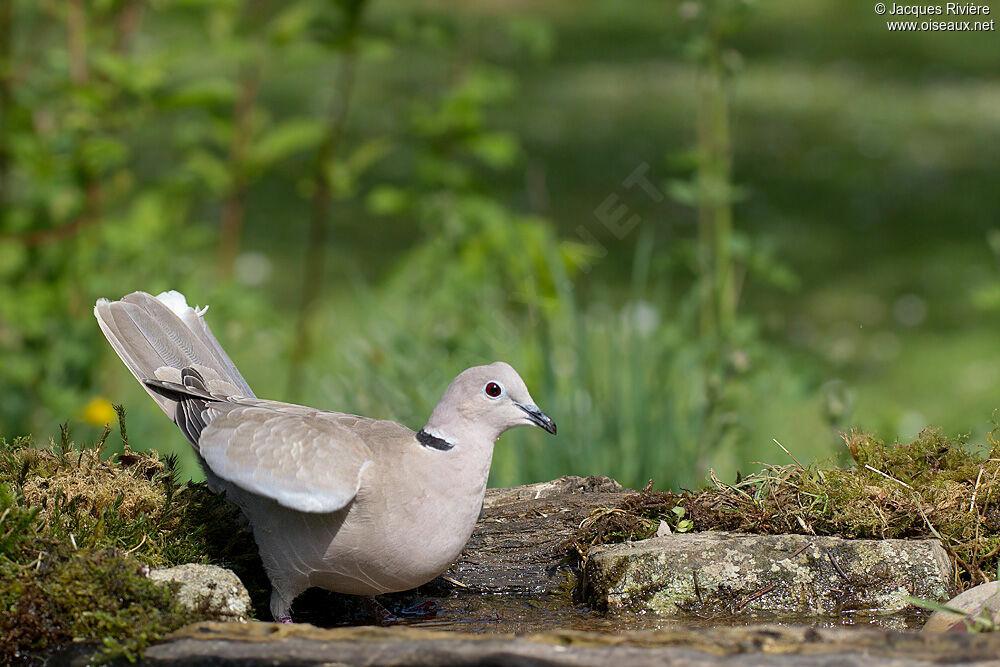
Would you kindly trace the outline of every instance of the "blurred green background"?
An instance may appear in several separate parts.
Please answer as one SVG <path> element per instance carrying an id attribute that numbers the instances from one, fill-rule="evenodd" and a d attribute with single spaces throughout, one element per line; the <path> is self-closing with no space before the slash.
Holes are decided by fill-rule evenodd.
<path id="1" fill-rule="evenodd" d="M 711 467 L 723 479 L 760 461 L 785 461 L 775 438 L 801 460 L 840 454 L 839 431 L 856 424 L 887 438 L 910 438 L 929 422 L 982 440 L 991 427 L 1000 357 L 995 331 L 1000 317 L 1000 55 L 996 33 L 890 33 L 869 4 L 830 0 L 565 2 L 401 2 L 393 0 L 0 0 L 0 434 L 48 436 L 67 418 L 78 441 L 97 438 L 114 402 L 127 406 L 132 444 L 185 455 L 185 472 L 200 475 L 185 442 L 116 358 L 90 314 L 95 298 L 178 288 L 194 304 L 211 304 L 208 321 L 258 395 L 397 420 L 418 429 L 453 375 L 469 365 L 503 359 L 514 365 L 560 429 L 557 440 L 522 428 L 503 437 L 496 450 L 491 484 L 506 485 L 570 474 L 607 473 L 630 485 L 700 486 Z"/>

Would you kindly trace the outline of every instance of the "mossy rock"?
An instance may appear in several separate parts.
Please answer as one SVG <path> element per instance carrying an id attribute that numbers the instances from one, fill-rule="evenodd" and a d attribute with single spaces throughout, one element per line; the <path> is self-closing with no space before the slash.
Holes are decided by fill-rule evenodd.
<path id="1" fill-rule="evenodd" d="M 190 563 L 214 563 L 232 568 L 256 591 L 259 604 L 266 605 L 267 582 L 251 535 L 242 529 L 238 512 L 201 484 L 179 484 L 174 473 L 174 462 L 152 452 L 136 453 L 128 449 L 113 459 L 102 456 L 103 440 L 89 448 L 76 448 L 64 430 L 61 444 L 38 448 L 30 440 L 0 441 L 0 664 L 35 661 L 62 645 L 84 642 L 99 646 L 101 659 L 138 657 L 144 648 L 175 629 L 194 621 L 228 618 L 205 602 L 193 604 L 177 596 L 180 584 L 149 579 L 150 567 L 168 567 Z"/>
<path id="2" fill-rule="evenodd" d="M 953 567 L 938 540 L 847 540 L 842 538 L 792 535 L 744 535 L 710 532 L 675 535 L 592 549 L 584 572 L 589 601 L 601 609 L 718 618 L 766 616 L 802 619 L 839 616 L 846 613 L 891 614 L 911 609 L 905 596 L 937 601 L 947 600 L 953 592 Z"/>
<path id="3" fill-rule="evenodd" d="M 582 524 L 571 545 L 583 561 L 591 547 L 648 538 L 660 532 L 721 531 L 766 535 L 796 534 L 865 539 L 939 539 L 954 565 L 960 590 L 995 579 L 1000 567 L 1000 443 L 992 433 L 986 449 L 973 447 L 962 438 L 947 438 L 931 427 L 910 443 L 888 443 L 860 431 L 844 435 L 846 447 L 855 464 L 844 468 L 828 463 L 773 465 L 728 484 L 712 476 L 712 487 L 683 493 L 653 491 L 651 484 L 614 505 L 597 511 Z"/>

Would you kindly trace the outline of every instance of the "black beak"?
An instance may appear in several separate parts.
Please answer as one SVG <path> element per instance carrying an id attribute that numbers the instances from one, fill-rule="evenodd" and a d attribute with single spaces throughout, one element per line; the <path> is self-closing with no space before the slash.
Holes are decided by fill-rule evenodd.
<path id="1" fill-rule="evenodd" d="M 525 412 L 532 423 L 542 428 L 549 433 L 555 435 L 557 431 L 557 427 L 553 420 L 535 405 L 515 403 L 519 408 Z"/>

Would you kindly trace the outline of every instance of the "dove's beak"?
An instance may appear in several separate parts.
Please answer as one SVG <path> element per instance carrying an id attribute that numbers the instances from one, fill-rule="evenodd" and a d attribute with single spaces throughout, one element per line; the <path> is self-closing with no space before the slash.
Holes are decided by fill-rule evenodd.
<path id="1" fill-rule="evenodd" d="M 557 427 L 553 420 L 536 406 L 532 404 L 527 404 L 515 403 L 519 408 L 525 412 L 530 422 L 542 428 L 549 433 L 555 435 L 557 431 Z"/>

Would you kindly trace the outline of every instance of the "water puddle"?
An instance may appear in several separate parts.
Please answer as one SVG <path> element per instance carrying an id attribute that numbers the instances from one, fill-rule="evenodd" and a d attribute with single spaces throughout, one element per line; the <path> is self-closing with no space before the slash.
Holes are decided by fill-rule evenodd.
<path id="1" fill-rule="evenodd" d="M 616 634 L 624 632 L 679 628 L 704 628 L 739 627 L 763 624 L 810 626 L 818 628 L 863 627 L 897 630 L 919 630 L 926 620 L 926 613 L 921 611 L 888 615 L 865 612 L 853 612 L 830 617 L 758 615 L 743 614 L 733 615 L 664 617 L 651 613 L 628 613 L 606 614 L 578 604 L 567 604 L 566 598 L 558 595 L 541 595 L 529 597 L 512 595 L 463 595 L 418 598 L 411 596 L 386 596 L 380 600 L 393 613 L 400 617 L 392 625 L 471 633 L 504 634 L 531 634 L 567 630 Z M 349 598 L 329 594 L 313 596 L 301 609 L 296 605 L 295 620 L 323 627 L 334 627 L 372 624 L 373 618 L 368 609 Z M 413 604 L 430 600 L 437 606 L 433 613 L 410 617 L 405 617 L 405 610 Z"/>

